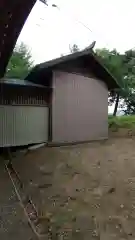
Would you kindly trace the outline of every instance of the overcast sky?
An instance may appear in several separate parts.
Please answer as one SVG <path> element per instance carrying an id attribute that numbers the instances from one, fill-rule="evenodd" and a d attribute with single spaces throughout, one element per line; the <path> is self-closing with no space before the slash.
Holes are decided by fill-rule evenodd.
<path id="1" fill-rule="evenodd" d="M 32 56 L 36 64 L 50 59 L 58 57 L 62 54 L 66 54 L 69 53 L 69 44 L 73 45 L 75 43 L 82 49 L 89 45 L 93 40 L 97 40 L 96 48 L 101 47 L 105 47 L 111 49 L 116 48 L 117 50 L 122 52 L 128 49 L 135 47 L 135 34 L 134 30 L 135 14 L 135 0 L 63 0 L 48 0 L 49 7 L 38 1 L 37 2 L 31 12 L 26 22 L 18 40 L 19 42 L 22 41 L 28 45 L 32 53 Z M 53 3 L 60 7 L 59 9 L 51 7 Z M 78 23 L 81 22 L 93 31 L 92 32 L 86 28 L 82 24 Z"/>

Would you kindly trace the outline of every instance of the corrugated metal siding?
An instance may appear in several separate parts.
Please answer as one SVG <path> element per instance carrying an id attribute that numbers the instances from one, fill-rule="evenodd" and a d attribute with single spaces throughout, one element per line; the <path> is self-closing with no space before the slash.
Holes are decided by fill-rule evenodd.
<path id="1" fill-rule="evenodd" d="M 69 73 L 59 72 L 55 72 L 53 79 L 53 88 L 54 86 L 53 97 L 52 111 L 53 119 L 52 126 L 53 138 L 53 142 L 67 142 L 86 141 L 99 139 L 103 139 L 108 137 L 108 92 L 107 88 L 103 82 L 95 79 L 86 77 L 79 75 Z"/>
<path id="2" fill-rule="evenodd" d="M 0 105 L 26 105 L 47 106 L 48 104 L 48 95 L 50 94 L 44 91 L 43 90 L 45 89 L 41 89 L 43 91 L 40 91 L 40 89 L 27 88 L 26 87 L 24 88 L 20 87 L 13 89 L 9 86 L 5 86 L 5 84 L 3 89 L 0 85 Z"/>
<path id="3" fill-rule="evenodd" d="M 33 143 L 47 142 L 48 138 L 48 107 L 16 106 L 0 105 L 0 147 L 7 146 L 14 146 L 25 145 Z"/>
<path id="4" fill-rule="evenodd" d="M 31 106 L 29 105 L 36 106 L 34 105 L 39 106 L 47 106 L 47 103 L 41 95 L 40 97 L 38 96 L 25 98 L 24 96 L 19 96 L 13 99 L 9 96 L 9 98 L 8 98 L 4 96 L 2 97 L 4 98 L 0 98 L 0 104 L 3 105 L 26 105 Z"/>

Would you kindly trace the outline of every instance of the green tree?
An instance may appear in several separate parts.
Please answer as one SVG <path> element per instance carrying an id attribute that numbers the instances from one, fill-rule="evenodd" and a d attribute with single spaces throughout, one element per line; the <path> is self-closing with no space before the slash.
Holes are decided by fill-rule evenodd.
<path id="1" fill-rule="evenodd" d="M 80 51 L 79 50 L 79 48 L 77 44 L 73 44 L 72 46 L 69 45 L 70 52 L 73 53 Z"/>
<path id="2" fill-rule="evenodd" d="M 125 78 L 128 83 L 128 94 L 124 96 L 124 101 L 126 105 L 125 113 L 128 114 L 135 114 L 135 50 L 130 50 L 125 52 L 125 63 L 127 67 L 126 69 L 126 73 Z"/>
<path id="3" fill-rule="evenodd" d="M 107 49 L 97 49 L 96 52 L 97 54 L 100 58 L 103 63 L 117 80 L 121 88 L 120 89 L 116 89 L 109 92 L 109 96 L 108 101 L 109 99 L 109 105 L 113 105 L 111 104 L 115 103 L 114 111 L 113 115 L 115 116 L 117 113 L 117 111 L 120 99 L 126 98 L 129 94 L 129 75 L 130 75 L 128 71 L 128 62 L 126 59 L 126 54 L 121 54 L 115 49 L 111 51 L 110 51 Z"/>
<path id="4" fill-rule="evenodd" d="M 16 47 L 15 47 L 12 55 L 10 59 L 8 64 L 7 69 L 5 76 L 11 78 L 15 78 L 24 79 L 33 66 L 33 64 L 32 60 L 31 55 L 26 45 L 22 43 L 20 45 L 16 45 Z"/>

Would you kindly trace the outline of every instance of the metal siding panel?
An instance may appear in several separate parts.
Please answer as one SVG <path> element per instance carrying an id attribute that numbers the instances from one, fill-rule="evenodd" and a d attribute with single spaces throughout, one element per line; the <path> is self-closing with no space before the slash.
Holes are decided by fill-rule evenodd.
<path id="1" fill-rule="evenodd" d="M 48 138 L 48 108 L 46 107 L 40 107 L 18 106 L 4 106 L 0 105 L 0 147 L 7 146 L 14 146 L 25 145 L 33 143 L 47 142 Z"/>
<path id="2" fill-rule="evenodd" d="M 55 72 L 53 79 L 53 85 L 54 89 L 53 94 L 53 106 L 52 110 L 53 114 L 53 121 L 52 125 L 53 133 L 53 142 L 66 142 L 87 141 L 91 140 L 104 139 L 108 137 L 108 92 L 107 88 L 103 82 L 99 80 L 78 75 L 69 73 L 59 72 Z"/>

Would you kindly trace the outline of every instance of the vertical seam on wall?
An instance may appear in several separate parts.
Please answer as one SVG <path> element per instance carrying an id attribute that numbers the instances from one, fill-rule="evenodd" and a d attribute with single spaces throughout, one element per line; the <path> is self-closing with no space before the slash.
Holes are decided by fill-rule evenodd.
<path id="1" fill-rule="evenodd" d="M 51 76 L 50 83 L 50 91 L 52 91 L 48 94 L 50 95 L 49 98 L 50 100 L 48 110 L 48 142 L 52 142 L 52 104 L 53 90 L 52 83 L 53 85 L 53 71 Z"/>

